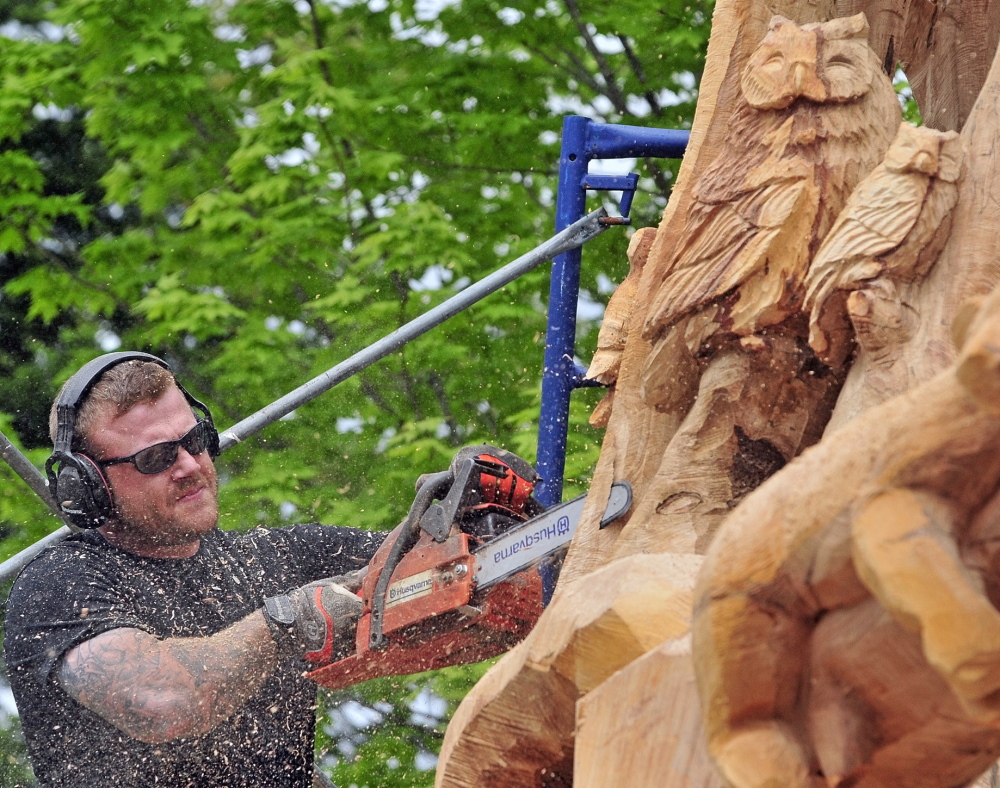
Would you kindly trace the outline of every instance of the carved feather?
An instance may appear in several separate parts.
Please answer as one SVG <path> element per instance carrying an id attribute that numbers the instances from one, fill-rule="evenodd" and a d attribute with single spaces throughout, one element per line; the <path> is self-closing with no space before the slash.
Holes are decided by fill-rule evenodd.
<path id="1" fill-rule="evenodd" d="M 879 165 L 856 189 L 811 263 L 806 279 L 806 309 L 822 304 L 833 289 L 842 287 L 846 284 L 843 276 L 852 264 L 881 255 L 899 246 L 916 222 L 929 187 L 929 178 L 920 173 L 897 173 L 887 169 L 885 165 Z"/>
<path id="2" fill-rule="evenodd" d="M 833 292 L 854 290 L 885 272 L 896 281 L 905 282 L 923 275 L 940 250 L 932 242 L 957 200 L 957 185 L 963 156 L 960 142 L 954 132 L 944 133 L 903 123 L 885 158 L 857 187 L 812 261 L 806 280 L 805 308 L 810 312 L 810 344 L 817 353 L 829 355 L 832 328 L 843 323 L 836 315 L 824 316 Z M 844 301 L 841 297 L 836 303 L 842 309 Z"/>
<path id="3" fill-rule="evenodd" d="M 696 183 L 679 242 L 652 299 L 642 333 L 651 341 L 663 337 L 676 322 L 716 301 L 725 307 L 718 323 L 728 332 L 746 337 L 769 325 L 774 325 L 800 310 L 809 260 L 830 228 L 856 183 L 880 161 L 901 118 L 894 90 L 865 41 L 867 26 L 862 15 L 848 19 L 800 27 L 777 16 L 743 73 L 743 101 L 737 108 L 722 151 Z"/>

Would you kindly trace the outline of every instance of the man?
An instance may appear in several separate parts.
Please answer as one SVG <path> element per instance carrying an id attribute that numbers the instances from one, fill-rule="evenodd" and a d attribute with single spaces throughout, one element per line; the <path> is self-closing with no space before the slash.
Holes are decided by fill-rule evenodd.
<path id="1" fill-rule="evenodd" d="M 58 503 L 82 525 L 94 526 L 45 551 L 21 572 L 7 606 L 5 655 L 35 774 L 43 786 L 213 786 L 269 788 L 305 788 L 312 784 L 315 685 L 303 676 L 307 651 L 333 660 L 351 651 L 360 602 L 344 585 L 357 589 L 358 577 L 385 535 L 309 524 L 273 530 L 259 528 L 244 535 L 218 530 L 218 480 L 212 460 L 219 441 L 207 409 L 178 384 L 163 361 L 143 354 L 110 354 L 89 364 L 68 382 L 53 409 L 52 430 L 56 447 L 49 473 Z"/>

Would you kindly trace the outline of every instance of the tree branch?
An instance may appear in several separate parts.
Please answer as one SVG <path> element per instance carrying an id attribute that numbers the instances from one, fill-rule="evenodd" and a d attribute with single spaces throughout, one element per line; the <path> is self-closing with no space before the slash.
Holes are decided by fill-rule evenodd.
<path id="1" fill-rule="evenodd" d="M 42 246 L 35 245 L 35 249 L 41 249 L 43 253 L 76 283 L 85 288 L 111 297 L 115 304 L 115 308 L 127 313 L 132 313 L 132 308 L 130 304 L 117 296 L 111 289 L 89 282 L 72 269 L 62 257 L 54 252 Z"/>
<path id="2" fill-rule="evenodd" d="M 648 83 L 647 78 L 641 62 L 631 45 L 627 36 L 619 34 L 618 37 L 623 46 L 626 57 L 639 83 L 645 87 Z M 654 115 L 659 118 L 663 116 L 663 110 L 654 91 L 648 88 L 644 91 L 644 96 L 649 104 Z"/>
<path id="3" fill-rule="evenodd" d="M 578 30 L 583 38 L 585 46 L 597 64 L 599 72 L 604 80 L 606 89 L 603 93 L 621 114 L 629 114 L 625 97 L 618 87 L 615 74 L 601 52 L 597 47 L 590 32 L 582 18 L 579 8 L 575 0 L 564 0 L 565 5 Z"/>
<path id="4" fill-rule="evenodd" d="M 314 0 L 307 0 L 310 8 L 310 14 L 315 45 L 318 52 L 326 48 L 322 29 Z M 333 82 L 328 63 L 324 60 L 320 60 L 320 69 L 327 85 L 332 86 Z"/>
<path id="5" fill-rule="evenodd" d="M 655 159 L 645 158 L 642 160 L 664 198 L 669 198 L 672 188 L 672 181 L 668 179 L 664 170 Z"/>
<path id="6" fill-rule="evenodd" d="M 402 415 L 392 408 L 373 384 L 363 376 L 359 374 L 360 385 L 360 389 L 363 395 L 367 398 L 381 410 L 395 419 L 399 421 L 404 420 Z"/>
<path id="7" fill-rule="evenodd" d="M 459 441 L 459 427 L 450 406 L 442 378 L 436 371 L 430 371 L 427 376 L 427 381 L 435 396 L 450 431 L 451 443 L 457 446 Z"/>
<path id="8" fill-rule="evenodd" d="M 572 66 L 562 63 L 545 52 L 525 42 L 521 44 L 529 51 L 541 58 L 555 68 L 563 72 L 571 78 L 588 86 L 597 94 L 603 94 L 602 86 L 593 78 L 582 62 L 570 51 L 560 48 L 560 52 L 570 59 Z"/>

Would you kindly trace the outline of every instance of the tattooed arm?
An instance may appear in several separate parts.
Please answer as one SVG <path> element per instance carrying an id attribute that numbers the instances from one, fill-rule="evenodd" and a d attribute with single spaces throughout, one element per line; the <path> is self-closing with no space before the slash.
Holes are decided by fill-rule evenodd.
<path id="1" fill-rule="evenodd" d="M 261 611 L 257 611 L 212 637 L 159 639 L 136 628 L 119 628 L 105 632 L 73 648 L 65 655 L 58 673 L 59 682 L 69 695 L 135 739 L 150 743 L 202 735 L 239 710 L 271 674 L 275 666 L 277 650 Z"/>

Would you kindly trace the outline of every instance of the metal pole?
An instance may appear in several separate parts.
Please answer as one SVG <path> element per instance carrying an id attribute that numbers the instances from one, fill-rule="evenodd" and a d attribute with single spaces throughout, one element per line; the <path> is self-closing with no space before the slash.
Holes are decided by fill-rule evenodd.
<path id="1" fill-rule="evenodd" d="M 537 469 L 541 478 L 535 492 L 537 499 L 547 507 L 561 503 L 568 427 L 569 400 L 573 385 L 576 314 L 579 292 L 581 249 L 577 248 L 556 257 L 551 271 L 547 337 L 544 360 L 537 458 Z M 589 164 L 587 142 L 590 119 L 580 116 L 569 116 L 564 118 L 556 212 L 556 231 L 568 226 L 585 211 L 586 192 L 581 186 Z"/>
<path id="2" fill-rule="evenodd" d="M 15 472 L 23 480 L 28 484 L 45 503 L 52 512 L 58 516 L 62 515 L 51 496 L 45 479 L 35 466 L 12 443 L 4 434 L 0 431 L 0 456 Z M 37 554 L 47 546 L 64 538 L 75 530 L 67 524 L 56 531 L 0 564 L 0 582 L 4 581 L 15 574 Z"/>
<path id="3" fill-rule="evenodd" d="M 646 157 L 655 158 L 682 158 L 686 149 L 690 135 L 688 131 L 681 130 L 638 127 L 625 125 L 590 123 L 587 135 L 587 159 L 636 158 Z"/>
<path id="4" fill-rule="evenodd" d="M 606 230 L 610 225 L 604 223 L 608 213 L 602 207 L 582 218 L 531 251 L 511 262 L 395 331 L 231 427 L 220 434 L 220 452 L 225 450 L 255 434 L 300 406 L 308 402 L 433 328 L 559 254 L 581 246 Z M 41 474 L 5 438 L 0 445 L 0 454 L 53 509 L 57 511 Z M 6 580 L 46 546 L 60 540 L 72 532 L 67 526 L 0 564 L 0 582 Z M 8 445 L 13 452 L 2 451 Z"/>
<path id="5" fill-rule="evenodd" d="M 306 383 L 220 434 L 220 450 L 224 450 L 244 440 L 324 392 L 381 359 L 524 274 L 565 251 L 578 248 L 604 231 L 608 227 L 601 221 L 607 218 L 607 212 L 601 208 L 580 219 L 528 253 L 520 257 L 388 335 Z"/>
<path id="6" fill-rule="evenodd" d="M 58 543 L 74 532 L 69 526 L 64 525 L 56 531 L 44 537 L 0 564 L 0 582 L 4 582 L 13 577 L 40 552 L 50 545 Z"/>
<path id="7" fill-rule="evenodd" d="M 56 505 L 49 492 L 46 480 L 38 470 L 25 455 L 20 452 L 4 434 L 0 431 L 0 456 L 17 474 L 46 504 L 52 512 L 61 517 L 61 513 Z"/>

